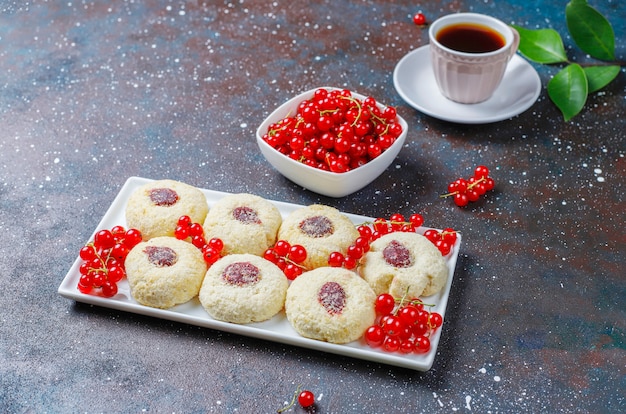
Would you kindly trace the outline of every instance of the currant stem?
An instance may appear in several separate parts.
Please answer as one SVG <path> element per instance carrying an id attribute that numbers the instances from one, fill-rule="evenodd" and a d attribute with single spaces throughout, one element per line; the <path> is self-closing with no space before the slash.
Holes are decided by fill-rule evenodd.
<path id="1" fill-rule="evenodd" d="M 281 413 L 293 407 L 299 394 L 301 391 L 302 386 L 300 385 L 298 385 L 292 397 L 292 399 L 290 403 L 286 406 L 282 408 L 277 410 L 277 413 Z"/>
<path id="2" fill-rule="evenodd" d="M 438 196 L 441 198 L 450 197 L 448 196 L 453 196 L 459 193 L 459 191 L 455 191 L 455 192 L 445 194 Z"/>
<path id="3" fill-rule="evenodd" d="M 399 308 L 402 307 L 407 296 L 410 288 L 410 286 L 408 286 L 404 294 L 400 299 L 398 302 L 398 299 L 394 298 L 394 301 L 398 303 L 399 304 Z M 432 304 L 428 304 L 424 303 L 421 299 L 420 300 L 419 298 L 408 301 L 409 304 L 421 304 L 424 306 L 432 307 L 436 305 Z"/>
<path id="4" fill-rule="evenodd" d="M 487 177 L 483 176 L 473 182 L 469 183 L 468 182 L 467 188 L 468 190 L 471 189 L 478 184 L 486 180 L 486 178 Z M 441 198 L 450 197 L 448 196 L 453 196 L 459 193 L 459 191 L 455 191 L 455 192 L 445 194 L 438 196 Z"/>

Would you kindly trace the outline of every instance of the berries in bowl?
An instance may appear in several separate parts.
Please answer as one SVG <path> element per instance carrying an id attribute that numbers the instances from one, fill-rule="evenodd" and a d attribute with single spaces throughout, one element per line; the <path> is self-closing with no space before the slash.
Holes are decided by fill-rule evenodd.
<path id="1" fill-rule="evenodd" d="M 257 129 L 257 142 L 263 155 L 279 172 L 292 181 L 314 192 L 331 197 L 342 197 L 355 192 L 372 182 L 393 162 L 403 145 L 407 134 L 407 122 L 396 113 L 395 108 L 382 105 L 374 99 L 345 89 L 330 87 L 321 87 L 300 94 L 277 108 Z"/>

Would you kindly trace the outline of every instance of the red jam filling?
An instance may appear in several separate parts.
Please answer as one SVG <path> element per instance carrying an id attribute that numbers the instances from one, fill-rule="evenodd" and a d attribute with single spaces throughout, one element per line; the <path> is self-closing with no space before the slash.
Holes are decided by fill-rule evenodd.
<path id="1" fill-rule="evenodd" d="M 147 246 L 144 250 L 144 252 L 147 256 L 150 263 L 158 267 L 169 267 L 174 265 L 177 261 L 178 257 L 175 251 L 169 247 L 161 246 Z"/>
<path id="2" fill-rule="evenodd" d="M 333 234 L 334 230 L 333 224 L 329 218 L 324 216 L 314 216 L 306 219 L 300 223 L 299 227 L 302 232 L 310 237 L 317 238 L 325 237 Z"/>
<path id="3" fill-rule="evenodd" d="M 413 262 L 411 257 L 410 252 L 405 246 L 396 240 L 392 240 L 385 248 L 383 251 L 383 256 L 386 262 L 390 265 L 399 268 L 403 268 L 411 266 Z"/>
<path id="4" fill-rule="evenodd" d="M 173 205 L 177 202 L 179 198 L 177 193 L 173 190 L 169 188 L 154 188 L 149 191 L 149 195 L 150 199 L 154 205 L 159 206 L 168 207 Z"/>
<path id="5" fill-rule="evenodd" d="M 320 289 L 318 292 L 318 301 L 330 315 L 336 315 L 341 314 L 345 306 L 346 300 L 346 293 L 339 283 L 335 282 L 326 282 Z"/>
<path id="6" fill-rule="evenodd" d="M 249 262 L 236 262 L 227 266 L 222 273 L 223 280 L 232 285 L 243 286 L 253 284 L 260 280 L 260 271 L 256 266 Z"/>
<path id="7" fill-rule="evenodd" d="M 233 217 L 240 222 L 244 224 L 261 224 L 261 220 L 258 217 L 258 213 L 252 208 L 245 206 L 235 208 L 232 212 Z"/>

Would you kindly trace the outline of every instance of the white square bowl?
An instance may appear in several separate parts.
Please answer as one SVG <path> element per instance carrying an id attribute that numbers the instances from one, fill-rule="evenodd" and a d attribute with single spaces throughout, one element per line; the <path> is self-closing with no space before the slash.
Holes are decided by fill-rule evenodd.
<path id="1" fill-rule="evenodd" d="M 283 175 L 295 183 L 307 189 L 326 196 L 338 198 L 351 194 L 368 185 L 384 172 L 397 156 L 406 139 L 408 125 L 404 119 L 398 115 L 398 122 L 402 128 L 402 133 L 397 138 L 394 143 L 379 156 L 359 167 L 343 173 L 336 173 L 315 168 L 290 158 L 276 150 L 263 140 L 263 136 L 267 133 L 269 126 L 288 116 L 292 116 L 297 112 L 298 106 L 302 101 L 312 98 L 315 90 L 322 88 L 328 90 L 335 90 L 341 88 L 329 87 L 321 87 L 312 89 L 298 95 L 281 105 L 264 120 L 257 130 L 257 143 L 263 155 L 271 165 Z M 352 91 L 352 96 L 361 100 L 368 97 Z M 386 107 L 378 103 L 380 110 Z"/>

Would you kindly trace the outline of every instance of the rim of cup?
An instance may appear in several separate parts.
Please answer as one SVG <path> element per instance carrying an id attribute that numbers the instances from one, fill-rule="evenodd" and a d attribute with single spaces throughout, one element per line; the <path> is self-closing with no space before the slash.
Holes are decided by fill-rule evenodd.
<path id="1" fill-rule="evenodd" d="M 472 57 L 497 55 L 510 47 L 514 39 L 513 30 L 509 25 L 494 17 L 478 13 L 464 12 L 445 15 L 435 20 L 429 27 L 429 36 L 430 42 L 434 43 L 438 47 L 450 53 L 462 56 Z M 437 33 L 444 27 L 459 23 L 482 24 L 496 31 L 504 37 L 505 43 L 502 47 L 493 51 L 476 53 L 472 52 L 465 52 L 449 48 L 441 44 L 436 38 Z"/>

